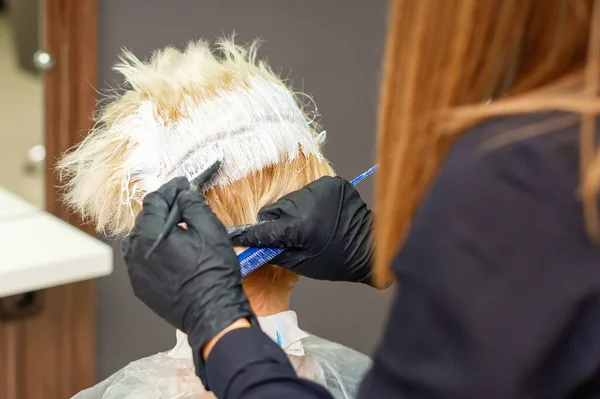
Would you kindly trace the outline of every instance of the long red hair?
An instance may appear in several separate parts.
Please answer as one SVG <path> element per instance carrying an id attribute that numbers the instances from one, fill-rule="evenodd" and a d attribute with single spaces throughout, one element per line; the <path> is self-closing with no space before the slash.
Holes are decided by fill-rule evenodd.
<path id="1" fill-rule="evenodd" d="M 585 211 L 588 230 L 593 236 L 598 234 L 598 217 L 595 198 L 600 181 L 600 157 L 596 151 L 594 117 L 600 110 L 598 95 L 598 82 L 600 78 L 600 0 L 393 0 L 390 15 L 379 116 L 378 157 L 381 164 L 376 191 L 376 212 L 383 217 L 376 219 L 376 274 L 380 283 L 385 284 L 391 277 L 389 266 L 403 240 L 411 219 L 431 181 L 435 176 L 458 135 L 469 127 L 485 119 L 500 115 L 547 110 L 566 110 L 582 116 L 581 164 Z"/>

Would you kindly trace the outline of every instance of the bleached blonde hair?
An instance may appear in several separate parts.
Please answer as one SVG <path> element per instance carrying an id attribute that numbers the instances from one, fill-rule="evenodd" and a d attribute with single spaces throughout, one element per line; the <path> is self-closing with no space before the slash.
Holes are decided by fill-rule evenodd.
<path id="1" fill-rule="evenodd" d="M 224 39 L 217 42 L 214 48 L 204 41 L 193 42 L 183 51 L 171 47 L 155 52 L 148 62 L 141 61 L 128 51 L 124 52 L 114 69 L 124 76 L 128 89 L 122 95 L 111 98 L 101 110 L 96 124 L 79 146 L 67 152 L 57 164 L 58 175 L 64 183 L 64 202 L 105 235 L 120 237 L 131 230 L 145 195 L 177 175 L 192 178 L 217 159 L 222 159 L 222 166 L 206 193 L 209 202 L 219 217 L 225 222 L 237 223 L 252 222 L 261 207 L 323 175 L 332 175 L 333 171 L 321 153 L 314 120 L 307 117 L 298 98 L 265 63 L 257 60 L 257 42 L 245 47 L 235 45 L 232 39 Z"/>

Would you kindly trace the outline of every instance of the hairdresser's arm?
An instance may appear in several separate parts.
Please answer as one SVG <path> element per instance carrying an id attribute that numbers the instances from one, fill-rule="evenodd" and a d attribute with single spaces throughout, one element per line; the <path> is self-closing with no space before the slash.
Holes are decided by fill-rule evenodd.
<path id="1" fill-rule="evenodd" d="M 209 345 L 213 346 L 210 351 L 204 350 L 203 354 L 206 359 L 207 379 L 211 389 L 218 398 L 245 399 L 333 399 L 327 390 L 321 386 L 312 382 L 298 378 L 288 359 L 280 347 L 261 331 L 257 328 L 244 328 L 244 322 L 239 322 L 238 326 L 231 329 Z"/>
<path id="2" fill-rule="evenodd" d="M 600 257 L 588 242 L 583 227 L 581 205 L 575 195 L 577 184 L 577 144 L 560 143 L 577 135 L 575 130 L 561 135 L 550 135 L 529 140 L 483 155 L 476 132 L 462 140 L 454 150 L 415 218 L 410 232 L 392 267 L 398 279 L 398 289 L 385 334 L 374 359 L 374 367 L 363 383 L 359 398 L 409 398 L 432 399 L 484 398 L 489 399 L 571 397 L 576 387 L 592 377 L 600 365 L 600 342 L 597 337 L 600 320 L 599 274 Z"/>
<path id="3" fill-rule="evenodd" d="M 219 398 L 255 399 L 332 399 L 326 390 L 318 385 L 298 378 L 283 351 L 261 331 L 242 288 L 239 263 L 223 226 L 212 212 L 201 193 L 189 190 L 191 184 L 184 178 L 177 178 L 145 197 L 143 208 L 130 235 L 123 240 L 124 255 L 135 295 L 170 324 L 186 333 L 194 354 L 196 372 L 207 388 L 213 391 Z M 172 209 L 179 209 L 179 220 L 187 224 L 186 229 L 175 226 L 149 258 L 147 253 L 161 233 Z"/>

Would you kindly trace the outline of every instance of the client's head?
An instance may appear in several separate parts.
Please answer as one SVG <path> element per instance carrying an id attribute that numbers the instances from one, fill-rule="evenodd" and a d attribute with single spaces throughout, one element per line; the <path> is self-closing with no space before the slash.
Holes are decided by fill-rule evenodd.
<path id="1" fill-rule="evenodd" d="M 204 42 L 191 43 L 184 52 L 171 48 L 156 52 L 148 62 L 142 62 L 126 51 L 115 69 L 123 75 L 129 88 L 121 95 L 112 96 L 100 111 L 96 126 L 78 147 L 65 155 L 59 162 L 57 168 L 65 184 L 64 201 L 86 220 L 91 221 L 99 232 L 115 237 L 126 235 L 130 231 L 141 208 L 144 196 L 176 176 L 185 176 L 190 180 L 219 158 L 223 165 L 204 192 L 212 209 L 225 225 L 256 223 L 260 208 L 324 175 L 333 175 L 332 169 L 321 153 L 314 121 L 307 118 L 295 96 L 265 64 L 256 60 L 256 47 L 243 48 L 223 39 L 212 49 Z M 260 316 L 287 310 L 289 294 L 299 276 L 275 266 L 267 265 L 245 278 L 244 286 L 255 312 Z"/>

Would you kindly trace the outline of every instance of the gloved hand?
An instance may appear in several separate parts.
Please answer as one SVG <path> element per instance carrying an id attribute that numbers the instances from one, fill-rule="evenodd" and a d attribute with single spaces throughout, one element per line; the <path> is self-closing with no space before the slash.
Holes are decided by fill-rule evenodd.
<path id="1" fill-rule="evenodd" d="M 229 236 L 235 246 L 286 248 L 287 251 L 275 258 L 273 263 L 307 277 L 322 280 L 359 282 L 372 285 L 373 239 L 373 215 L 361 198 L 357 190 L 347 181 L 338 177 L 322 177 L 302 189 L 284 196 L 275 203 L 262 208 L 258 215 L 259 223 L 252 225 L 236 226 L 228 228 Z"/>
<path id="2" fill-rule="evenodd" d="M 135 295 L 161 317 L 175 327 L 186 333 L 193 352 L 196 371 L 205 384 L 204 363 L 200 354 L 202 347 L 212 338 L 235 321 L 247 317 L 254 326 L 258 325 L 241 285 L 242 280 L 238 260 L 224 227 L 211 210 L 203 195 L 196 191 L 189 191 L 189 182 L 184 178 L 176 178 L 145 197 L 142 210 L 131 233 L 123 242 L 124 256 Z M 180 220 L 187 225 L 186 229 L 176 226 L 154 252 L 148 260 L 143 259 L 163 228 L 170 210 L 177 201 L 181 211 Z"/>

